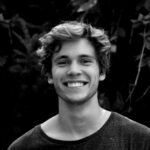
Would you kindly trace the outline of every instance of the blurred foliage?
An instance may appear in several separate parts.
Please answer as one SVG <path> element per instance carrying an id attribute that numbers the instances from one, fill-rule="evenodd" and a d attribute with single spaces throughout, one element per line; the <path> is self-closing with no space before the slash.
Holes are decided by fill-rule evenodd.
<path id="1" fill-rule="evenodd" d="M 136 75 L 134 84 L 131 84 L 131 87 L 129 95 L 127 99 L 128 100 L 129 100 L 131 104 L 131 99 L 135 89 L 138 84 L 138 82 L 140 75 L 142 67 L 148 66 L 149 68 L 150 66 L 150 35 L 150 12 L 149 12 L 146 14 L 139 13 L 137 19 L 131 19 L 132 25 L 131 35 L 130 40 L 130 44 L 132 44 L 132 39 L 135 37 L 133 36 L 134 32 L 137 32 L 142 38 L 141 40 L 143 41 L 142 44 L 141 52 L 140 53 L 137 57 L 137 61 L 139 61 L 138 66 L 137 73 Z M 150 86 L 149 84 L 145 91 L 136 102 L 142 99 L 146 94 L 149 90 Z"/>
<path id="2" fill-rule="evenodd" d="M 19 85 L 22 90 L 20 94 L 21 94 L 26 91 L 25 90 L 25 86 L 27 90 L 29 85 L 30 86 L 28 79 L 30 76 L 34 77 L 34 81 L 36 81 L 32 86 L 37 86 L 36 89 L 38 88 L 38 84 L 36 82 L 38 81 L 39 83 L 40 72 L 40 68 L 38 65 L 38 60 L 35 52 L 38 46 L 39 46 L 38 39 L 40 34 L 38 33 L 42 32 L 42 27 L 34 25 L 32 25 L 28 23 L 22 18 L 17 15 L 7 20 L 3 18 L 0 23 L 1 28 L 6 28 L 9 34 L 9 43 L 5 43 L 10 45 L 11 49 L 11 50 L 10 54 L 6 52 L 5 52 L 4 56 L 1 56 L 0 63 L 0 67 L 5 67 L 5 64 L 7 64 L 7 68 L 9 73 L 13 75 L 16 75 L 20 85 Z M 30 31 L 32 28 L 36 29 L 37 33 L 33 33 Z"/>
<path id="3" fill-rule="evenodd" d="M 123 96 L 120 102 L 122 106 L 122 101 L 131 103 L 132 96 L 134 92 L 138 82 L 142 67 L 150 67 L 150 58 L 149 54 L 150 44 L 150 14 L 149 1 L 147 0 L 137 2 L 133 2 L 134 4 L 129 6 L 125 1 L 121 2 L 117 1 L 116 2 L 108 0 L 104 2 L 105 1 L 91 0 L 71 0 L 66 2 L 66 8 L 68 8 L 70 12 L 70 16 L 62 18 L 68 20 L 68 19 L 72 20 L 74 19 L 89 22 L 94 25 L 99 27 L 103 27 L 107 31 L 109 36 L 112 43 L 112 53 L 120 55 L 122 53 L 129 57 L 131 55 L 131 59 L 136 56 L 137 66 L 138 69 L 134 71 L 135 75 L 130 80 L 135 80 L 133 84 L 128 81 L 128 84 L 124 86 L 129 89 L 128 96 L 127 93 L 124 96 L 121 92 L 121 87 L 116 87 L 116 92 Z M 10 45 L 9 50 L 5 51 L 0 57 L 0 67 L 5 68 L 8 72 L 14 76 L 14 73 L 17 77 L 18 81 L 18 85 L 23 90 L 20 90 L 20 95 L 23 95 L 30 85 L 32 90 L 39 88 L 39 82 L 46 82 L 40 78 L 40 68 L 37 62 L 37 57 L 34 53 L 39 45 L 38 40 L 39 36 L 45 32 L 50 29 L 50 24 L 57 24 L 60 20 L 45 19 L 42 25 L 36 25 L 24 19 L 27 17 L 20 17 L 21 12 L 14 12 L 13 15 L 6 19 L 5 18 L 7 10 L 5 4 L 6 3 L 1 3 L 0 24 L 0 28 L 6 30 L 8 34 L 9 43 L 5 43 Z M 30 3 L 28 7 L 33 7 L 39 9 L 39 11 L 46 9 L 47 10 L 47 4 L 41 6 L 40 3 Z M 56 7 L 59 2 L 51 1 L 49 7 L 55 6 L 58 14 L 59 14 L 59 9 L 61 14 L 62 10 L 61 9 Z M 142 41 L 137 48 L 135 45 L 135 39 Z M 125 51 L 121 44 L 126 44 L 127 51 Z M 125 108 L 121 106 L 122 109 L 116 107 L 120 111 Z M 53 10 L 49 10 L 50 15 L 51 14 Z M 33 78 L 34 82 L 29 81 Z M 144 95 L 148 92 L 147 87 L 145 91 L 147 91 Z M 133 51 L 132 48 L 137 49 Z M 133 57 L 134 51 L 136 51 Z M 130 112 L 131 107 L 128 111 Z M 138 18 L 133 18 L 136 16 Z M 115 63 L 119 64 L 117 61 Z M 117 93 L 116 96 L 114 99 L 117 97 Z M 148 87 L 149 90 L 149 84 Z M 104 93 L 101 94 L 104 95 Z"/>
<path id="4" fill-rule="evenodd" d="M 97 0 L 87 0 L 89 1 L 85 0 L 71 0 L 72 4 L 74 8 L 74 11 L 77 12 L 85 12 L 91 10 L 89 9 L 93 9 L 93 7 L 97 4 Z"/>
<path id="5" fill-rule="evenodd" d="M 105 93 L 102 93 L 102 97 L 103 101 L 99 102 L 105 106 L 103 107 L 111 108 L 118 111 L 126 113 L 131 113 L 133 105 L 144 98 L 144 97 L 149 91 L 150 87 L 149 83 L 140 92 L 135 89 L 139 86 L 138 83 L 142 68 L 148 66 L 148 70 L 150 66 L 150 1 L 148 0 L 141 1 L 130 3 L 131 7 L 123 1 L 119 3 L 118 0 L 116 3 L 113 1 L 100 2 L 95 0 L 81 0 L 83 1 L 76 0 L 72 0 L 72 4 L 75 8 L 76 11 L 79 15 L 78 19 L 93 23 L 95 25 L 105 28 L 109 35 L 112 43 L 112 53 L 121 53 L 117 51 L 122 51 L 122 53 L 125 53 L 123 47 L 118 45 L 121 43 L 127 44 L 126 48 L 127 47 L 131 54 L 131 59 L 137 57 L 132 63 L 136 63 L 135 69 L 133 74 L 135 74 L 131 81 L 128 81 L 128 93 L 126 93 L 125 97 L 119 96 L 119 100 L 117 94 L 121 95 L 119 87 L 117 87 L 115 100 L 113 104 L 110 104 L 110 100 L 108 95 L 104 98 Z M 107 10 L 103 10 L 102 6 L 108 5 L 103 9 L 108 8 Z M 127 50 L 125 56 L 129 55 Z M 126 43 L 121 42 L 126 39 Z M 110 12 L 107 11 L 110 7 Z M 139 44 L 134 43 L 139 41 Z M 139 92 L 141 95 L 136 94 Z M 142 77 L 145 77 L 144 73 Z M 139 40 L 142 41 L 140 44 Z M 118 3 L 117 7 L 115 5 Z M 92 16 L 94 18 L 89 18 Z"/>

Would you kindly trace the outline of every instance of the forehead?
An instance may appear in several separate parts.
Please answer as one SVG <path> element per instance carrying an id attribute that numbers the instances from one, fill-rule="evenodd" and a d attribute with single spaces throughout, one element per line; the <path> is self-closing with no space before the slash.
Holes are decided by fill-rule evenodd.
<path id="1" fill-rule="evenodd" d="M 63 43 L 61 48 L 59 52 L 55 53 L 53 57 L 54 58 L 62 56 L 71 57 L 76 57 L 81 55 L 85 55 L 93 57 L 97 57 L 95 55 L 95 51 L 93 46 L 90 41 L 89 41 L 86 39 L 82 38 L 77 40 L 72 41 L 68 41 Z"/>

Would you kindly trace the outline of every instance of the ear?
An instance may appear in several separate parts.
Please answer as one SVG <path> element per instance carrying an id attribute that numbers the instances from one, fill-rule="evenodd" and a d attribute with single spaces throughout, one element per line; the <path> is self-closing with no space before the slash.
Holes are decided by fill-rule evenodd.
<path id="1" fill-rule="evenodd" d="M 50 77 L 48 77 L 48 82 L 49 84 L 53 84 L 53 79 Z"/>
<path id="2" fill-rule="evenodd" d="M 106 74 L 105 73 L 101 73 L 99 79 L 101 81 L 102 81 L 106 78 Z"/>

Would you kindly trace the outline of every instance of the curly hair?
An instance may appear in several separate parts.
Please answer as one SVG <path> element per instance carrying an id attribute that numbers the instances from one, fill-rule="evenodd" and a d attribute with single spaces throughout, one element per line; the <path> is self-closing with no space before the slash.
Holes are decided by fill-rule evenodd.
<path id="1" fill-rule="evenodd" d="M 81 22 L 73 21 L 69 21 L 58 25 L 52 28 L 51 31 L 43 35 L 39 40 L 41 44 L 41 46 L 37 51 L 38 56 L 40 56 L 40 63 L 42 66 L 42 73 L 47 76 L 51 75 L 52 59 L 53 54 L 59 51 L 60 50 L 63 43 L 63 42 L 77 39 L 84 38 L 85 38 L 90 41 L 95 50 L 96 56 L 99 64 L 100 70 L 101 72 L 105 73 L 109 70 L 110 62 L 110 54 L 111 44 L 108 37 L 103 29 L 100 29 L 93 27 L 89 24 L 88 24 Z"/>

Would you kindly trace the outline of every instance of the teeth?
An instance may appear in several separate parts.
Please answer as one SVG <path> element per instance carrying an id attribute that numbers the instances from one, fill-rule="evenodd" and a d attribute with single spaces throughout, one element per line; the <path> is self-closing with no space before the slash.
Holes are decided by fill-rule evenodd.
<path id="1" fill-rule="evenodd" d="M 82 82 L 76 82 L 74 83 L 68 83 L 67 86 L 70 87 L 80 87 L 84 85 Z"/>

